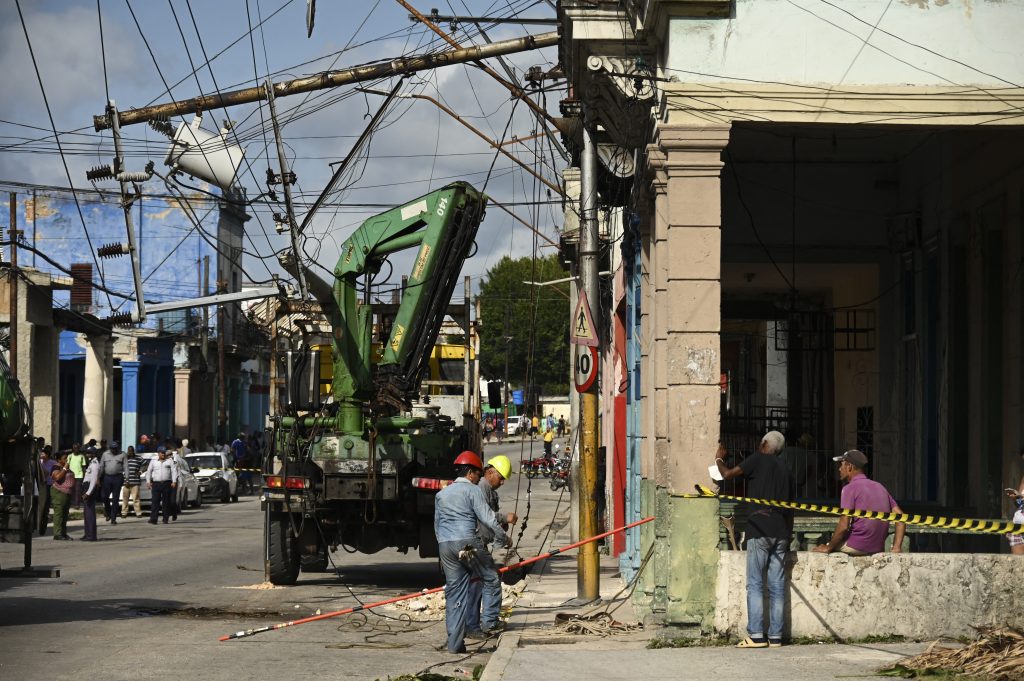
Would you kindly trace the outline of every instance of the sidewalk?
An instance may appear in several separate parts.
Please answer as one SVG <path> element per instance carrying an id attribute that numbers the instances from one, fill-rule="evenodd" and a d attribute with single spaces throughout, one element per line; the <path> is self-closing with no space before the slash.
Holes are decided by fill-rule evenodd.
<path id="1" fill-rule="evenodd" d="M 624 593 L 616 600 L 580 608 L 562 605 L 577 594 L 575 553 L 556 557 L 531 575 L 521 596 L 514 603 L 508 625 L 482 675 L 481 681 L 541 681 L 571 679 L 693 679 L 716 678 L 796 681 L 841 678 L 879 678 L 873 672 L 925 649 L 926 644 L 820 644 L 792 645 L 777 649 L 744 650 L 731 647 L 700 647 L 647 649 L 648 642 L 665 632 L 655 627 L 605 636 L 568 634 L 554 622 L 556 613 L 589 614 L 609 609 L 615 621 L 633 625 L 640 621 Z M 625 586 L 618 574 L 617 559 L 602 556 L 601 593 L 608 600 Z"/>

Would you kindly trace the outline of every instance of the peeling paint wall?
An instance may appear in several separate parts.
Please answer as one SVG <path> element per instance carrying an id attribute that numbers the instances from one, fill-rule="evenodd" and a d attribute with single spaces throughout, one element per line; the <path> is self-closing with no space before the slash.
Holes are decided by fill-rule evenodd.
<path id="1" fill-rule="evenodd" d="M 972 625 L 992 624 L 1024 627 L 1024 561 L 1018 557 L 980 554 L 880 554 L 864 557 L 796 552 L 787 585 L 786 636 L 816 636 L 846 638 L 892 635 L 929 639 L 944 636 L 974 636 Z M 717 607 L 714 624 L 716 631 L 739 635 L 746 628 L 746 553 L 739 551 L 723 551 L 718 565 Z"/>

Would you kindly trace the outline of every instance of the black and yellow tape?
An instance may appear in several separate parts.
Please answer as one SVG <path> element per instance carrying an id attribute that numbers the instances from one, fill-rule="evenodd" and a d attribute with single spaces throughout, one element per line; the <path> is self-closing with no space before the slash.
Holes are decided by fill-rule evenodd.
<path id="1" fill-rule="evenodd" d="M 718 498 L 788 509 L 805 511 L 838 516 L 844 516 L 905 523 L 911 525 L 932 527 L 987 534 L 1024 535 L 1024 525 L 1006 521 L 954 518 L 938 516 L 913 514 L 904 514 L 847 509 L 841 507 L 734 496 L 716 493 L 708 488 L 696 484 L 697 494 L 673 495 L 689 498 Z"/>

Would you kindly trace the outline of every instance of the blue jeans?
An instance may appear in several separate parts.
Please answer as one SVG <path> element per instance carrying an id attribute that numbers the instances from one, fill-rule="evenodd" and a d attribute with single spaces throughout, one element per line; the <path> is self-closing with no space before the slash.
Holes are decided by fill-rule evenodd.
<path id="1" fill-rule="evenodd" d="M 501 602 L 500 576 L 498 582 L 497 599 L 489 601 L 488 610 L 481 617 L 481 610 L 483 605 L 484 585 L 484 580 L 471 580 L 468 593 L 469 607 L 466 620 L 466 631 L 479 631 L 483 628 L 489 628 L 494 626 L 498 620 Z M 494 573 L 497 577 L 497 568 L 492 556 L 485 548 L 485 552 L 476 554 L 482 572 Z"/>
<path id="2" fill-rule="evenodd" d="M 748 622 L 747 631 L 751 638 L 764 637 L 764 595 L 766 585 L 769 597 L 769 616 L 768 639 L 781 640 L 783 629 L 785 594 L 785 560 L 789 543 L 787 539 L 765 538 L 752 538 L 747 540 L 747 600 Z"/>
<path id="3" fill-rule="evenodd" d="M 484 628 L 493 627 L 497 622 L 502 597 L 501 584 L 492 559 L 478 537 L 468 540 L 439 542 L 439 557 L 446 578 L 445 593 L 446 604 L 445 613 L 448 652 L 456 653 L 464 651 L 464 641 L 471 610 L 478 606 L 471 600 L 470 585 L 472 579 L 479 579 L 481 584 L 483 614 L 480 621 Z M 459 560 L 458 552 L 469 544 L 476 549 L 476 559 L 466 564 Z"/>

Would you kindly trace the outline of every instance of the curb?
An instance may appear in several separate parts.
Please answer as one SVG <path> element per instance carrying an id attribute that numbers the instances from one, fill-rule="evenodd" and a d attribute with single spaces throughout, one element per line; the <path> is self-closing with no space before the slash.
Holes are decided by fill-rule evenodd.
<path id="1" fill-rule="evenodd" d="M 506 632 L 500 637 L 498 646 L 487 663 L 481 676 L 479 681 L 498 681 L 503 678 L 505 670 L 519 645 L 521 636 L 517 633 Z"/>

